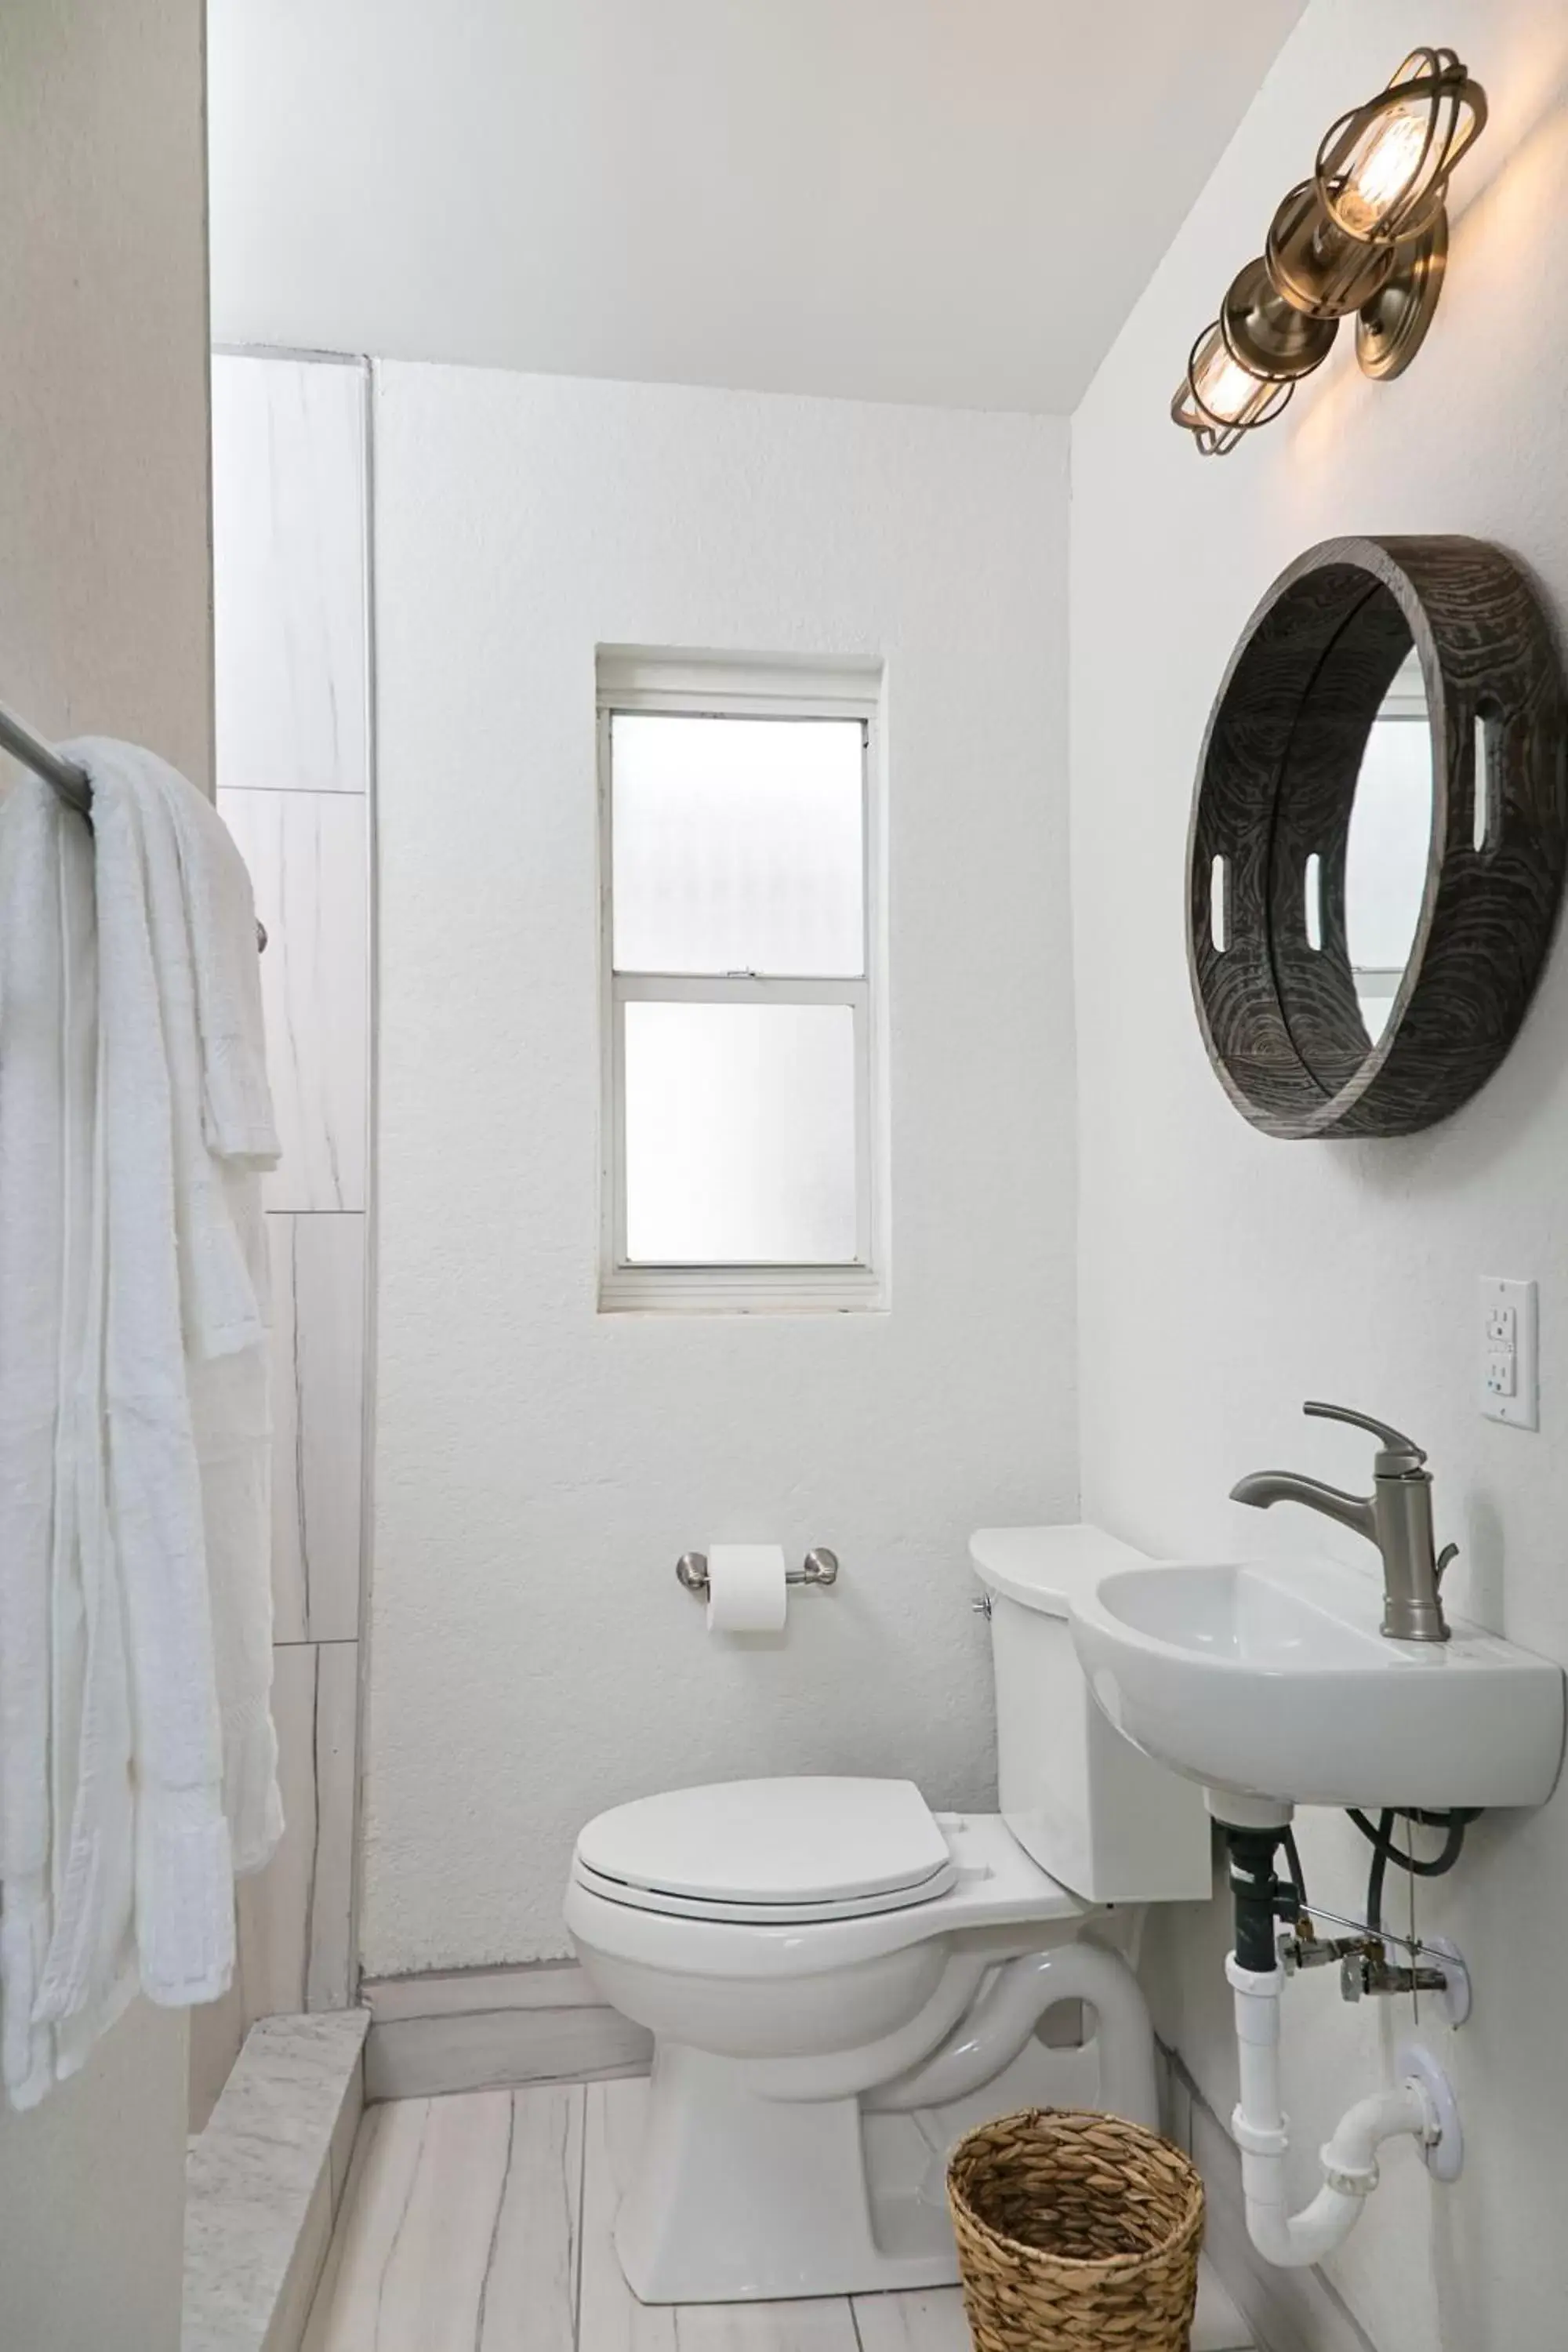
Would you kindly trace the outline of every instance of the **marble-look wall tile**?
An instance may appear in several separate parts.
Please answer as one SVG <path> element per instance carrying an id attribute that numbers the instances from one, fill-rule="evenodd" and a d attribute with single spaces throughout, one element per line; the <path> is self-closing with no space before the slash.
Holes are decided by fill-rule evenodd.
<path id="1" fill-rule="evenodd" d="M 369 995 L 367 803 L 365 797 L 320 793 L 219 789 L 217 804 L 250 869 L 258 915 L 268 935 L 261 969 L 268 1070 L 283 1155 L 281 1165 L 265 1180 L 265 1200 L 271 1211 L 360 1211 L 366 1206 Z"/>
<path id="2" fill-rule="evenodd" d="M 359 1213 L 276 1213 L 268 1219 L 272 1280 L 273 1574 L 274 1640 L 280 1643 L 353 1641 L 359 1632 L 359 1605 L 364 1331 L 365 1218 Z"/>
<path id="3" fill-rule="evenodd" d="M 239 1946 L 247 2015 L 251 2018 L 342 2007 L 353 1998 L 351 1929 L 358 1649 L 353 1642 L 283 1645 L 274 1651 L 273 1713 L 279 1742 L 279 1770 L 286 1825 L 280 1847 L 265 1871 L 239 1883 Z"/>
<path id="4" fill-rule="evenodd" d="M 373 2026 L 367 2047 L 367 2095 L 380 2101 L 489 2089 L 553 2080 L 583 2080 L 647 2074 L 652 2060 L 652 2042 L 646 2031 L 605 2004 L 552 2009 L 531 2008 L 408 2019 Z"/>
<path id="5" fill-rule="evenodd" d="M 359 362 L 321 363 L 282 358 L 218 355 L 212 370 L 216 772 L 220 786 L 363 793 L 367 785 L 366 371 Z"/>
<path id="6" fill-rule="evenodd" d="M 553 1960 L 363 1979 L 359 1995 L 375 2024 L 517 2009 L 560 2009 L 601 2006 L 601 1997 L 578 1961 Z"/>
<path id="7" fill-rule="evenodd" d="M 191 2011 L 187 2073 L 187 2132 L 194 2137 L 204 2129 L 238 2056 L 247 2029 L 241 1971 L 237 1960 L 229 1990 L 216 2000 L 197 2007 Z"/>

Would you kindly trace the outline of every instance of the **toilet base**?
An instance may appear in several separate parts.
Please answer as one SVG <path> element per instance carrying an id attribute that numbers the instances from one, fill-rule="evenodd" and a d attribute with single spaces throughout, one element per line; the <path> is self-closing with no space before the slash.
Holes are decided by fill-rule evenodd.
<path id="1" fill-rule="evenodd" d="M 946 2154 L 957 2137 L 985 2117 L 1031 2105 L 1096 2105 L 1100 2073 L 1096 2044 L 1057 2050 L 1030 2040 L 1021 2055 L 980 2091 L 951 2105 L 904 2114 L 868 2114 L 857 2097 L 816 2101 L 769 2100 L 741 2087 L 734 2065 L 679 2045 L 660 2043 L 656 2056 L 644 2139 L 615 2225 L 615 2244 L 628 2284 L 640 2301 L 653 2305 L 785 2299 L 941 2286 L 956 2282 L 958 2268 L 945 2197 Z"/>

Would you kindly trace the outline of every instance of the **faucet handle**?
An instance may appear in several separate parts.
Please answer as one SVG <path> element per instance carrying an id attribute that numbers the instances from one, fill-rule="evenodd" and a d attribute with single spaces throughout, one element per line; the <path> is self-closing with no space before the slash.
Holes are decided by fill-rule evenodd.
<path id="1" fill-rule="evenodd" d="M 1377 1437 L 1383 1444 L 1376 1468 L 1379 1475 L 1395 1475 L 1418 1468 L 1427 1458 L 1426 1451 L 1404 1434 L 1381 1421 L 1351 1409 L 1323 1402 L 1309 1401 L 1302 1405 L 1305 1415 L 1335 1420 L 1359 1428 Z M 1399 1461 L 1390 1460 L 1391 1456 L 1405 1457 Z"/>

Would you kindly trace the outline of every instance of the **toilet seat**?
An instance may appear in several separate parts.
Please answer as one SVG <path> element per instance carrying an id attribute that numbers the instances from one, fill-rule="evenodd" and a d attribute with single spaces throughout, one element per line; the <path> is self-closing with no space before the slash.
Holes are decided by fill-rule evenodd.
<path id="1" fill-rule="evenodd" d="M 670 1916 L 761 1926 L 792 1926 L 861 1918 L 930 1902 L 952 1889 L 960 1870 L 947 1839 L 913 1782 L 824 1775 L 720 1783 L 657 1795 L 613 1809 L 587 1824 L 578 1839 L 573 1874 L 584 1890 L 628 1907 Z"/>
<path id="2" fill-rule="evenodd" d="M 794 1922 L 769 1912 L 749 1919 L 724 1919 L 715 1908 L 659 1909 L 626 1900 L 624 1885 L 601 1883 L 576 1860 L 572 1870 L 564 1912 L 574 1942 L 606 1960 L 705 1979 L 770 1981 L 780 1986 L 830 1969 L 851 1968 L 967 1929 L 1028 1926 L 1056 1941 L 1096 1907 L 1053 1881 L 1020 1847 L 999 1815 L 943 1815 L 942 1833 L 957 1864 L 955 1881 L 938 1895 L 921 1891 L 891 1909 L 813 1922 Z"/>

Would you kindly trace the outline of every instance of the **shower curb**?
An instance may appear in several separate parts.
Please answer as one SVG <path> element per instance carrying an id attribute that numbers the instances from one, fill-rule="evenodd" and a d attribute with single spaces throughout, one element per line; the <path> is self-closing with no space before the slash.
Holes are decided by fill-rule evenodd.
<path id="1" fill-rule="evenodd" d="M 182 2352 L 298 2352 L 340 2204 L 363 2101 L 363 2053 L 369 2012 L 353 2011 L 265 2019 L 252 2028 L 205 2129 L 192 2141 L 188 2155 Z"/>

